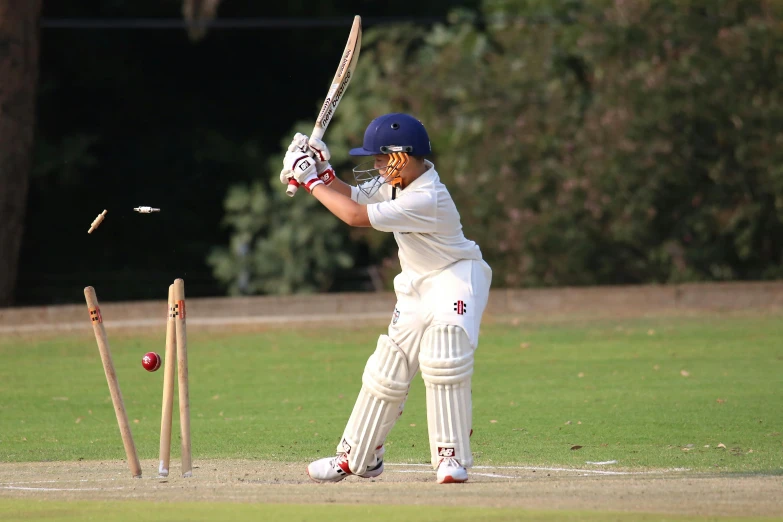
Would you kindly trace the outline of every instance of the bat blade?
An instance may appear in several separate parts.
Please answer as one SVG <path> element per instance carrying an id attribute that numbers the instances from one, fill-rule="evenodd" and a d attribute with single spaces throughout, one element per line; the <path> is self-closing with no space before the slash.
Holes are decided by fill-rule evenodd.
<path id="1" fill-rule="evenodd" d="M 350 35 L 337 70 L 314 127 L 312 134 L 320 139 L 330 123 L 338 105 L 342 99 L 349 84 L 353 77 L 360 53 L 362 36 L 361 17 L 357 15 L 354 20 Z"/>
<path id="2" fill-rule="evenodd" d="M 311 136 L 318 139 L 322 138 L 331 121 L 336 109 L 343 97 L 354 75 L 361 48 L 362 34 L 361 18 L 358 14 L 354 19 L 350 33 L 338 67 L 332 81 L 328 92 L 315 123 Z M 289 197 L 294 196 L 299 185 L 292 177 L 286 192 Z"/>

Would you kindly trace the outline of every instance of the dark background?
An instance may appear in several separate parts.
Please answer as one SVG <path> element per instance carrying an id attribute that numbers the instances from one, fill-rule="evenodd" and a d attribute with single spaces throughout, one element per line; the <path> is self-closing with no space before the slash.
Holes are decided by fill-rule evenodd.
<path id="1" fill-rule="evenodd" d="M 781 279 L 783 270 L 783 2 L 611 2 L 496 0 L 479 1 L 278 3 L 222 1 L 216 22 L 201 41 L 192 41 L 183 21 L 182 4 L 203 0 L 108 0 L 73 3 L 45 0 L 41 28 L 41 58 L 32 168 L 28 169 L 32 108 L 28 96 L 34 86 L 37 3 L 0 0 L 15 9 L 0 20 L 0 61 L 0 106 L 5 112 L 0 157 L 0 249 L 14 249 L 23 237 L 18 279 L 9 253 L 0 251 L 0 302 L 21 305 L 81 302 L 84 286 L 95 286 L 103 300 L 160 299 L 174 277 L 186 278 L 189 296 L 386 290 L 399 268 L 393 237 L 370 230 L 347 228 L 309 197 L 285 198 L 277 179 L 283 150 L 293 132 L 312 125 L 335 70 L 354 15 L 361 14 L 364 28 L 360 81 L 354 82 L 327 134 L 337 169 L 348 180 L 354 161 L 343 152 L 359 140 L 369 118 L 390 111 L 409 111 L 426 123 L 439 173 L 458 206 L 466 237 L 477 240 L 492 270 L 494 288 L 642 284 Z M 31 185 L 25 222 L 13 196 L 24 193 L 27 172 Z M 86 234 L 90 223 L 105 208 L 107 220 L 93 235 Z M 139 215 L 131 209 L 143 205 L 161 208 L 160 214 Z"/>
<path id="2" fill-rule="evenodd" d="M 103 300 L 161 298 L 174 277 L 187 277 L 189 296 L 223 295 L 224 291 L 213 278 L 204 260 L 211 247 L 227 243 L 229 233 L 221 224 L 225 191 L 231 184 L 249 180 L 248 169 L 239 169 L 230 161 L 231 147 L 252 141 L 261 157 L 281 154 L 280 143 L 297 119 L 314 118 L 331 79 L 355 14 L 362 15 L 365 28 L 404 17 L 426 25 L 444 17 L 452 6 L 475 6 L 475 1 L 396 2 L 392 11 L 380 2 L 362 1 L 318 2 L 257 2 L 224 0 L 218 11 L 218 20 L 262 18 L 281 23 L 273 28 L 212 28 L 201 41 L 191 42 L 184 28 L 125 28 L 139 18 L 164 18 L 173 24 L 182 20 L 181 5 L 175 1 L 98 1 L 65 2 L 44 0 L 41 39 L 41 60 L 35 157 L 16 293 L 16 305 L 80 302 L 85 285 L 97 287 Z M 104 209 L 109 210 L 103 225 L 90 235 L 86 233 L 92 220 Z M 140 215 L 132 210 L 141 205 L 161 208 L 160 214 Z M 103 25 L 120 24 L 112 28 L 58 27 L 64 25 Z"/>

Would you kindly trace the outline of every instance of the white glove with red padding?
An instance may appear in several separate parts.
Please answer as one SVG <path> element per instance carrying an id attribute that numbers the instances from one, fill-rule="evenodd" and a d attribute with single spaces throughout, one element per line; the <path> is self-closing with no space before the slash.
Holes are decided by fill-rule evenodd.
<path id="1" fill-rule="evenodd" d="M 307 136 L 297 133 L 288 148 L 283 161 L 283 169 L 280 175 L 281 182 L 287 184 L 291 176 L 309 191 L 315 186 L 323 183 L 317 175 L 316 162 L 307 144 Z"/>
<path id="2" fill-rule="evenodd" d="M 286 150 L 286 153 L 283 162 L 283 168 L 280 173 L 280 182 L 283 184 L 288 185 L 289 181 L 293 178 L 293 173 L 286 166 L 286 160 L 291 152 L 296 151 L 300 151 L 304 154 L 307 150 L 306 143 L 306 138 L 302 133 L 297 133 L 294 137 Z"/>
<path id="3" fill-rule="evenodd" d="M 316 162 L 316 167 L 319 178 L 327 185 L 333 182 L 335 178 L 335 174 L 334 170 L 329 162 L 331 156 L 328 148 L 323 141 L 315 137 L 311 137 L 308 142 L 309 149 L 314 155 Z"/>

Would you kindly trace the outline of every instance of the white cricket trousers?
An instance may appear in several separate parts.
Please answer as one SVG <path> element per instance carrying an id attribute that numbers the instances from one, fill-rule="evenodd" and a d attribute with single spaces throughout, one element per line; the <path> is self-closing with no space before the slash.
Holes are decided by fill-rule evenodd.
<path id="1" fill-rule="evenodd" d="M 491 281 L 492 272 L 488 264 L 482 260 L 461 260 L 441 270 L 423 277 L 413 278 L 404 272 L 395 277 L 394 284 L 397 301 L 388 330 L 388 335 L 407 356 L 411 381 L 419 369 L 420 339 L 427 328 L 435 324 L 460 326 L 464 329 L 474 350 L 478 347 L 480 323 L 487 303 Z"/>
<path id="2" fill-rule="evenodd" d="M 433 357 L 433 353 L 443 354 L 443 346 L 421 346 L 423 337 L 426 342 L 441 343 L 445 332 L 460 332 L 454 339 L 464 339 L 454 354 L 458 359 L 443 362 L 458 364 L 453 371 L 462 371 L 466 354 L 470 361 L 469 371 L 464 377 L 469 380 L 472 370 L 472 352 L 477 348 L 481 319 L 487 303 L 491 279 L 491 269 L 484 261 L 462 260 L 438 271 L 414 279 L 404 271 L 394 279 L 397 302 L 388 331 L 388 339 L 381 335 L 376 351 L 368 361 L 363 378 L 363 385 L 337 450 L 348 452 L 348 463 L 352 472 L 361 475 L 375 460 L 383 455 L 383 442 L 402 412 L 411 382 L 420 369 L 420 354 L 424 353 L 429 377 L 424 381 L 428 391 L 428 425 L 433 466 L 437 465 L 440 455 L 458 455 L 467 467 L 472 461 L 468 441 L 472 418 L 470 392 L 465 397 L 464 388 L 447 386 L 433 381 L 433 375 L 443 375 L 443 369 Z M 459 410 L 456 418 L 443 417 L 432 392 Z M 448 326 L 430 334 L 424 335 L 433 326 Z M 390 409 L 383 404 L 387 401 L 396 404 Z"/>

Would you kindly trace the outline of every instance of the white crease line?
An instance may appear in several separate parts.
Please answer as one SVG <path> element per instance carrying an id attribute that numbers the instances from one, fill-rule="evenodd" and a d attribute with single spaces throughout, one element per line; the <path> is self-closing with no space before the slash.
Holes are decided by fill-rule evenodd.
<path id="1" fill-rule="evenodd" d="M 20 481 L 6 482 L 0 482 L 0 487 L 8 485 L 29 484 L 58 483 L 87 482 L 116 481 L 125 479 L 119 478 L 93 478 L 89 479 L 73 479 L 51 480 Z M 168 480 L 169 477 L 151 476 L 144 476 L 137 478 L 133 478 L 134 481 L 141 480 Z"/>
<path id="2" fill-rule="evenodd" d="M 469 475 L 474 476 L 481 476 L 494 478 L 513 479 L 517 479 L 521 477 L 514 476 L 502 475 L 487 473 L 477 473 L 469 473 Z M 415 470 L 389 470 L 398 473 L 410 473 L 431 474 L 435 474 L 435 471 Z"/>
<path id="3" fill-rule="evenodd" d="M 474 466 L 470 469 L 510 470 L 521 470 L 544 471 L 567 472 L 604 475 L 637 475 L 656 474 L 664 472 L 681 471 L 690 471 L 686 468 L 677 468 L 665 470 L 633 472 L 598 470 L 592 470 L 568 468 L 555 468 L 527 466 Z M 430 464 L 403 464 L 385 463 L 386 466 L 430 467 Z"/>
<path id="4" fill-rule="evenodd" d="M 29 481 L 7 482 L 0 482 L 0 486 L 6 485 L 27 484 L 53 483 L 62 482 L 58 480 L 39 480 L 35 481 Z M 73 482 L 73 480 L 66 480 L 69 482 Z"/>
<path id="5" fill-rule="evenodd" d="M 400 473 L 423 473 L 434 474 L 434 471 L 416 470 L 400 470 L 396 469 L 389 471 Z M 468 474 L 483 476 L 503 478 L 519 478 L 521 477 L 510 476 L 506 476 L 483 473 L 470 473 Z M 595 473 L 603 475 L 620 475 L 629 474 L 631 473 L 617 472 L 604 472 L 594 471 Z M 588 470 L 567 470 L 570 471 L 578 471 L 584 476 L 588 476 L 592 471 Z M 470 469 L 476 469 L 474 467 Z"/>
<path id="6" fill-rule="evenodd" d="M 4 486 L 3 486 L 0 486 L 0 489 L 18 490 L 31 491 L 91 491 L 114 490 L 120 490 L 125 489 L 124 487 L 110 488 L 55 488 L 33 487 Z"/>
<path id="7" fill-rule="evenodd" d="M 513 479 L 517 479 L 521 477 L 515 476 L 503 475 L 488 473 L 481 473 L 471 472 L 473 473 L 469 473 L 469 475 L 474 476 L 481 476 L 494 478 Z"/>

